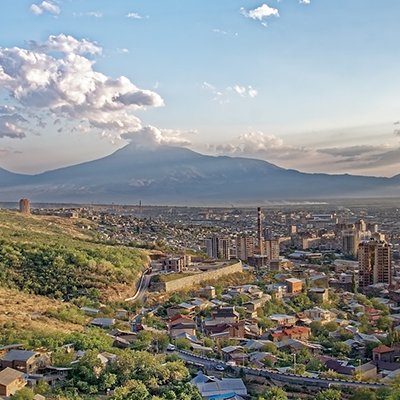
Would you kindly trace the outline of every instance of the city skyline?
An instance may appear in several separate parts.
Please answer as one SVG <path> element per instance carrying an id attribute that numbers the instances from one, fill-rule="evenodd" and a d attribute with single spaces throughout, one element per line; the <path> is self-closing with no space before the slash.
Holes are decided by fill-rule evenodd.
<path id="1" fill-rule="evenodd" d="M 328 4 L 319 0 L 304 1 L 293 0 L 196 2 L 160 1 L 119 1 L 116 5 L 105 1 L 5 1 L 1 17 L 0 64 L 0 166 L 16 172 L 33 173 L 107 156 L 130 141 L 147 145 L 168 144 L 187 147 L 205 154 L 240 156 L 262 159 L 283 167 L 309 172 L 344 173 L 391 176 L 400 173 L 399 112 L 396 41 L 399 31 L 400 4 L 389 0 L 378 6 L 370 0 L 337 0 Z"/>

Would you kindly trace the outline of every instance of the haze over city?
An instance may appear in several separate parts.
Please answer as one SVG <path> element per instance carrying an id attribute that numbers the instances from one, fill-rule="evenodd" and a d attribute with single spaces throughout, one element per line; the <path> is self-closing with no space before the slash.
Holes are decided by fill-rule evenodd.
<path id="1" fill-rule="evenodd" d="M 256 2 L 247 0 L 191 1 L 152 0 L 140 1 L 51 1 L 3 0 L 0 18 L 0 166 L 11 171 L 31 174 L 106 156 L 131 141 L 145 145 L 170 144 L 186 147 L 204 154 L 240 156 L 265 160 L 280 166 L 307 172 L 344 173 L 392 177 L 400 172 L 398 48 L 400 3 L 395 0 L 376 1 L 368 0 L 274 0 Z"/>

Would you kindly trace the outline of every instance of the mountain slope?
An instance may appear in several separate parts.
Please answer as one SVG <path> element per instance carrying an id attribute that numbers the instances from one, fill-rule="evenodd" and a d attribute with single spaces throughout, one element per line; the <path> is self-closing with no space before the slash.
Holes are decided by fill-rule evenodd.
<path id="1" fill-rule="evenodd" d="M 396 179 L 346 175 L 308 174 L 292 170 L 287 170 L 261 160 L 222 156 L 207 156 L 182 148 L 163 146 L 151 148 L 138 148 L 133 145 L 127 146 L 104 158 L 31 176 L 24 176 L 18 178 L 15 186 L 3 185 L 2 176 L 0 172 L 0 195 L 3 201 L 15 200 L 15 196 L 28 196 L 35 201 L 104 202 L 135 203 L 141 200 L 153 204 L 220 204 L 228 202 L 253 202 L 274 199 L 302 199 L 336 197 L 356 197 L 395 196 L 400 194 L 400 180 Z"/>

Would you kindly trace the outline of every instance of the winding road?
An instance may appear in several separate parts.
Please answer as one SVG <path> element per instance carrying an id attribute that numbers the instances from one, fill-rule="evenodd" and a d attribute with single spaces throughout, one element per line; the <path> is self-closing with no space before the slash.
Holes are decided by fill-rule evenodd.
<path id="1" fill-rule="evenodd" d="M 144 297 L 149 287 L 152 275 L 148 273 L 149 269 L 146 269 L 142 274 L 134 296 L 125 299 L 125 302 L 135 301 L 138 300 L 142 300 Z"/>

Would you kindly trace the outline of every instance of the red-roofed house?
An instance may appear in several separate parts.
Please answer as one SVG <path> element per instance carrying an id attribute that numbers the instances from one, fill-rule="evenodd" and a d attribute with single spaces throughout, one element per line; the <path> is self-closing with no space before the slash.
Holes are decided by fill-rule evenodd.
<path id="1" fill-rule="evenodd" d="M 271 334 L 272 338 L 272 341 L 276 342 L 283 341 L 289 339 L 293 339 L 303 341 L 305 341 L 309 339 L 311 331 L 310 328 L 306 327 L 298 326 L 294 326 L 292 327 L 284 328 L 274 332 Z"/>
<path id="2" fill-rule="evenodd" d="M 177 314 L 170 319 L 168 323 L 169 333 L 171 338 L 175 338 L 183 333 L 192 336 L 196 336 L 196 325 L 192 318 L 181 314 Z"/>
<path id="3" fill-rule="evenodd" d="M 372 354 L 373 352 L 373 361 L 376 362 L 394 362 L 394 360 L 395 350 L 392 348 L 385 345 L 381 345 L 373 349 Z"/>

